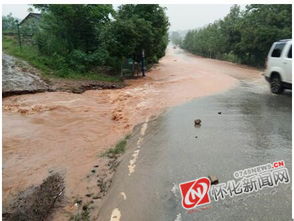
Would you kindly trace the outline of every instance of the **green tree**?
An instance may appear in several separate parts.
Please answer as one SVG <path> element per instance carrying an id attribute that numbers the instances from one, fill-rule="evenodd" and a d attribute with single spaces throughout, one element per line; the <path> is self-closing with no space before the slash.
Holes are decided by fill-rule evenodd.
<path id="1" fill-rule="evenodd" d="M 73 68 L 77 68 L 82 71 L 88 70 L 95 65 L 101 65 L 105 62 L 107 55 L 104 42 L 101 38 L 101 34 L 106 24 L 110 22 L 110 16 L 114 11 L 111 5 L 89 5 L 86 4 L 82 5 L 33 5 L 42 10 L 42 19 L 40 25 L 40 32 L 37 37 L 38 46 L 41 53 L 48 55 L 56 55 L 65 57 L 68 62 Z"/>
<path id="2" fill-rule="evenodd" d="M 264 60 L 272 43 L 278 40 L 282 39 L 291 38 L 292 34 L 292 10 L 291 5 L 264 5 L 254 4 L 247 6 L 241 21 L 239 29 L 240 31 L 241 37 L 240 41 L 236 45 L 237 49 L 235 53 L 242 58 L 242 63 L 250 64 L 260 66 L 264 65 Z"/>
<path id="3" fill-rule="evenodd" d="M 16 33 L 17 31 L 17 27 L 18 19 L 12 16 L 12 13 L 7 14 L 9 15 L 3 16 L 2 17 L 2 31 L 5 32 L 12 32 Z"/>
<path id="4" fill-rule="evenodd" d="M 248 5 L 244 11 L 241 11 L 239 5 L 234 5 L 230 10 L 229 14 L 222 19 L 199 29 L 190 31 L 187 33 L 183 41 L 182 47 L 187 50 L 193 53 L 208 57 L 230 60 L 231 61 L 257 66 L 263 66 L 265 58 L 272 43 L 280 39 L 291 38 L 292 34 L 292 10 L 291 5 L 264 5 L 254 4 L 252 5 Z"/>
<path id="5" fill-rule="evenodd" d="M 119 8 L 115 18 L 117 22 L 124 21 L 128 24 L 132 23 L 133 27 L 132 32 L 134 32 L 133 38 L 129 39 L 134 43 L 130 44 L 134 46 L 132 56 L 135 60 L 140 61 L 141 57 L 142 50 L 144 50 L 147 62 L 152 63 L 158 62 L 159 59 L 165 55 L 165 51 L 168 41 L 168 33 L 167 33 L 169 25 L 168 19 L 165 13 L 165 9 L 157 4 L 152 4 L 148 5 L 138 4 L 136 5 L 133 4 L 129 5 L 121 5 Z M 130 56 L 128 53 L 124 56 Z M 124 33 L 127 35 L 129 33 Z"/>
<path id="6" fill-rule="evenodd" d="M 165 54 L 165 50 L 168 42 L 167 33 L 169 24 L 163 7 L 156 5 L 121 5 L 116 14 L 111 5 L 41 5 L 33 5 L 37 8 L 42 11 L 42 20 L 40 24 L 40 31 L 37 36 L 38 48 L 42 54 L 57 56 L 60 61 L 67 62 L 61 66 L 69 65 L 79 70 L 86 70 L 94 66 L 107 64 L 117 68 L 121 65 L 124 59 L 128 58 L 132 58 L 136 61 L 141 61 L 142 51 L 144 49 L 147 62 L 151 64 L 158 61 Z"/>

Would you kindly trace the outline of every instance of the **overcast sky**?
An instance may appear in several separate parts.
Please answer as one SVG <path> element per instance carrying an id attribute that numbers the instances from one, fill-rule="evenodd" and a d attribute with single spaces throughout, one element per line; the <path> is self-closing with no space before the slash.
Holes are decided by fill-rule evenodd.
<path id="1" fill-rule="evenodd" d="M 222 18 L 228 13 L 231 6 L 233 6 L 229 4 L 213 5 L 194 4 L 196 5 L 162 5 L 167 8 L 166 12 L 169 19 L 171 25 L 170 28 L 171 31 L 182 30 L 186 30 L 201 27 L 210 23 L 218 19 Z M 23 19 L 28 13 L 28 8 L 33 6 L 27 5 L 2 5 L 2 9 L 3 15 L 7 15 L 11 12 L 16 18 Z"/>

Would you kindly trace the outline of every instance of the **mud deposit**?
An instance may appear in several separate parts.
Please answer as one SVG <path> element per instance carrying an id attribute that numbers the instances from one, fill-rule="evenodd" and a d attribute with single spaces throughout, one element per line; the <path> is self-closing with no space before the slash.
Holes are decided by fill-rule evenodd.
<path id="1" fill-rule="evenodd" d="M 50 215 L 54 209 L 61 205 L 63 198 L 64 183 L 61 175 L 56 173 L 57 174 L 52 174 L 47 178 L 43 182 L 40 186 L 30 188 L 23 192 L 19 193 L 17 197 L 8 210 L 3 213 L 3 220 L 11 221 L 15 221 L 26 220 L 35 221 L 46 220 Z"/>
<path id="2" fill-rule="evenodd" d="M 64 174 L 65 186 L 66 205 L 55 214 L 54 220 L 67 220 L 74 213 L 78 212 L 81 208 L 76 204 L 78 199 L 86 198 L 91 202 L 96 194 L 96 180 L 92 181 L 88 176 L 98 176 L 103 172 L 107 176 L 109 169 L 109 159 L 104 158 L 100 155 L 114 145 L 121 139 L 132 132 L 134 126 L 144 121 L 148 117 L 159 114 L 168 107 L 181 104 L 194 98 L 209 95 L 227 90 L 237 85 L 240 79 L 249 79 L 258 80 L 261 76 L 259 70 L 236 65 L 231 63 L 202 58 L 187 54 L 179 49 L 169 49 L 166 56 L 161 60 L 159 64 L 150 71 L 145 78 L 126 81 L 127 86 L 121 89 L 111 90 L 89 90 L 81 94 L 76 94 L 64 92 L 49 92 L 8 97 L 3 99 L 3 194 L 4 206 L 8 204 L 15 194 L 33 185 L 40 184 L 52 171 Z M 99 171 L 95 169 L 94 165 L 99 165 Z M 95 172 L 91 172 L 94 168 Z"/>

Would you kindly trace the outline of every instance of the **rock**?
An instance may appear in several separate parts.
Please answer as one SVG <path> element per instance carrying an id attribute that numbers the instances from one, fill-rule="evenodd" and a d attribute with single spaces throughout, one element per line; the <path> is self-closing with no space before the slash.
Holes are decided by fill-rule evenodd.
<path id="1" fill-rule="evenodd" d="M 84 92 L 85 90 L 82 88 L 73 88 L 71 91 L 71 92 L 76 94 L 80 94 Z M 70 92 L 70 91 L 69 91 L 69 92 Z"/>
<path id="2" fill-rule="evenodd" d="M 87 207 L 89 206 L 85 205 L 81 208 L 85 211 L 89 208 Z"/>
<path id="3" fill-rule="evenodd" d="M 211 184 L 212 185 L 214 185 L 219 183 L 219 181 L 217 177 L 215 176 L 208 176 L 209 180 L 210 178 Z"/>
<path id="4" fill-rule="evenodd" d="M 100 166 L 98 165 L 94 165 L 95 168 L 98 168 Z"/>
<path id="5" fill-rule="evenodd" d="M 196 119 L 195 121 L 194 119 L 194 126 L 200 126 L 201 124 L 201 120 L 200 119 Z"/>
<path id="6" fill-rule="evenodd" d="M 223 114 L 221 113 L 223 112 L 218 112 L 219 115 Z"/>
<path id="7" fill-rule="evenodd" d="M 108 158 L 112 158 L 111 159 L 116 157 L 114 153 L 108 153 L 107 156 Z"/>
<path id="8" fill-rule="evenodd" d="M 36 70 L 27 63 L 23 62 L 16 58 L 3 53 L 2 58 L 2 65 L 3 63 L 2 72 L 2 95 L 7 96 L 17 94 L 31 93 L 47 91 L 49 89 L 49 85 L 40 77 L 40 75 L 35 74 Z"/>
<path id="9" fill-rule="evenodd" d="M 195 138 L 198 138 L 198 136 L 195 136 Z"/>
<path id="10" fill-rule="evenodd" d="M 95 200 L 96 199 L 100 199 L 102 197 L 100 195 L 96 195 L 91 198 Z"/>
<path id="11" fill-rule="evenodd" d="M 95 173 L 97 171 L 93 169 L 93 170 L 90 171 L 93 173 Z"/>
<path id="12" fill-rule="evenodd" d="M 86 197 L 90 197 L 94 194 L 90 193 L 85 195 Z"/>
<path id="13" fill-rule="evenodd" d="M 82 204 L 82 200 L 77 200 L 76 203 L 80 205 Z"/>

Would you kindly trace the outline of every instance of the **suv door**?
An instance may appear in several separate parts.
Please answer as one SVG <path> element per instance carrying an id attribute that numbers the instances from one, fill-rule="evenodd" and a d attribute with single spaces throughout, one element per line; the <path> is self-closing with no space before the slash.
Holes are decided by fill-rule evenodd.
<path id="1" fill-rule="evenodd" d="M 282 61 L 283 63 L 285 57 L 286 42 L 278 42 L 274 43 L 271 50 L 270 51 L 268 61 L 268 66 L 270 69 L 269 78 L 272 71 L 276 71 L 276 72 L 280 73 L 282 82 L 283 81 L 286 81 L 286 77 L 283 70 L 284 70 L 283 66 Z"/>
<path id="2" fill-rule="evenodd" d="M 285 72 L 285 81 L 288 83 L 292 83 L 292 42 L 289 47 L 287 49 L 285 57 L 283 63 L 284 68 Z"/>

